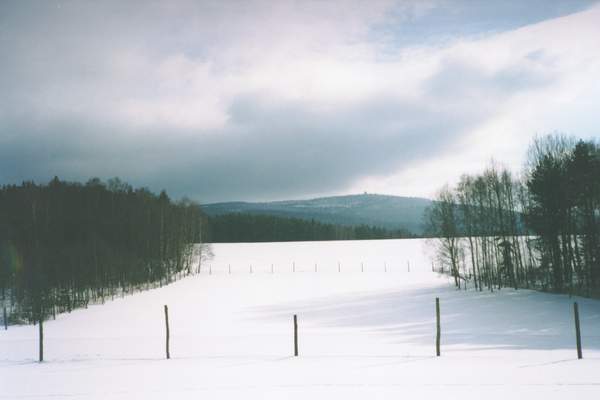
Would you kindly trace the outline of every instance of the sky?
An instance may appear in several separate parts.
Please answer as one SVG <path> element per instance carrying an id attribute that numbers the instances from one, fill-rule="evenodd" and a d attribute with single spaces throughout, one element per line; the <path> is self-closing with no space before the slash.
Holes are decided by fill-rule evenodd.
<path id="1" fill-rule="evenodd" d="M 443 184 L 456 182 L 462 173 L 480 173 L 493 159 L 518 173 L 522 167 L 528 145 L 535 136 L 558 132 L 586 139 L 600 138 L 600 3 L 590 0 L 539 0 L 261 1 L 51 1 L 5 0 L 0 3 L 0 184 L 49 181 L 53 177 L 84 182 L 93 177 L 116 178 L 157 191 L 164 189 L 175 198 L 186 196 L 199 202 L 280 200 L 368 192 L 432 198 Z"/>

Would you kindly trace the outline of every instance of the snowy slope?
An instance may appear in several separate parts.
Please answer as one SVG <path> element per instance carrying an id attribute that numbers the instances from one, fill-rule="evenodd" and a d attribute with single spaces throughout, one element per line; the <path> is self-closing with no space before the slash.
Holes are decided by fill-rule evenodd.
<path id="1" fill-rule="evenodd" d="M 45 325 L 47 363 L 36 364 L 37 329 L 31 326 L 15 327 L 0 332 L 0 399 L 334 399 L 397 398 L 492 399 L 596 399 L 600 394 L 600 305 L 599 301 L 526 291 L 503 290 L 499 293 L 457 292 L 444 277 L 433 272 L 422 240 L 392 240 L 384 241 L 235 244 L 213 245 L 215 259 L 205 264 L 201 274 L 165 287 L 63 315 Z M 579 301 L 582 319 L 584 359 L 577 361 L 571 308 L 573 299 Z M 434 357 L 435 323 L 434 304 L 436 296 L 441 298 L 442 322 L 442 357 Z M 172 336 L 170 360 L 164 360 L 163 304 L 169 304 Z M 293 358 L 292 314 L 299 318 L 300 357 Z"/>

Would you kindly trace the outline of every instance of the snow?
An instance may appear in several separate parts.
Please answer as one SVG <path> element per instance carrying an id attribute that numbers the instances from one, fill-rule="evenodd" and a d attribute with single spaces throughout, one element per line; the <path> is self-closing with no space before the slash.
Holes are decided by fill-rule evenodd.
<path id="1" fill-rule="evenodd" d="M 201 274 L 178 281 L 170 286 L 141 293 L 63 315 L 45 324 L 46 363 L 37 364 L 37 328 L 32 326 L 10 327 L 8 331 L 0 331 L 0 399 L 338 399 L 388 399 L 406 396 L 417 399 L 521 399 L 596 399 L 600 394 L 600 301 L 521 290 L 504 289 L 495 293 L 455 290 L 447 278 L 431 271 L 431 263 L 423 240 L 366 241 L 242 244 L 213 244 L 214 259 L 204 263 Z M 584 360 L 577 360 L 571 302 L 578 301 L 580 308 Z M 442 357 L 435 357 L 435 297 L 440 297 L 442 320 Z M 169 305 L 172 359 L 164 360 L 164 304 Z M 298 315 L 300 357 L 293 357 L 293 313 Z"/>

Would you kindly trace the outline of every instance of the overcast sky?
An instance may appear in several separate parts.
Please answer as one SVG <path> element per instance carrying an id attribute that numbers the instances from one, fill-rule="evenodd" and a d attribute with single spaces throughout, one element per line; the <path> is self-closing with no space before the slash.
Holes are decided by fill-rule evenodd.
<path id="1" fill-rule="evenodd" d="M 147 186 L 155 192 L 164 188 L 175 197 L 186 195 L 203 203 L 232 200 L 272 200 L 364 192 L 431 197 L 442 184 L 455 181 L 463 172 L 479 172 L 493 158 L 518 172 L 528 144 L 534 135 L 561 132 L 584 138 L 600 138 L 600 4 L 586 0 L 549 0 L 281 1 L 6 1 L 0 1 L 0 184 L 33 180 L 44 183 L 57 174 L 61 179 L 84 181 L 95 176 L 105 179 L 116 176 L 136 186 Z"/>

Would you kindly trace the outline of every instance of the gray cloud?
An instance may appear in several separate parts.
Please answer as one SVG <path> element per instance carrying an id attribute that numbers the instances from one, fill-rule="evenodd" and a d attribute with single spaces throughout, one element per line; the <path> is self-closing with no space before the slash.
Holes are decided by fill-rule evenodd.
<path id="1" fill-rule="evenodd" d="M 0 3 L 0 109 L 0 184 L 32 179 L 45 182 L 57 175 L 64 179 L 83 180 L 96 176 L 106 179 L 113 176 L 156 190 L 164 188 L 176 196 L 188 195 L 202 202 L 233 199 L 267 199 L 342 191 L 362 177 L 387 175 L 455 150 L 458 140 L 493 115 L 495 106 L 516 92 L 550 84 L 554 78 L 535 69 L 543 52 L 531 54 L 524 61 L 490 74 L 461 60 L 443 60 L 435 73 L 421 84 L 419 96 L 404 93 L 400 85 L 360 92 L 349 101 L 342 93 L 319 93 L 321 66 L 336 61 L 341 73 L 356 59 L 370 62 L 373 26 L 389 16 L 390 5 L 383 1 L 366 9 L 360 2 L 341 11 L 339 5 L 316 2 L 307 4 L 260 2 L 155 2 L 18 2 Z M 341 87 L 350 88 L 363 82 L 353 71 Z M 316 58 L 320 64 L 309 64 Z"/>
<path id="2" fill-rule="evenodd" d="M 231 120 L 223 131 L 209 135 L 166 130 L 136 132 L 127 127 L 111 126 L 100 123 L 88 124 L 82 121 L 32 123 L 26 120 L 15 120 L 13 124 L 3 126 L 0 136 L 4 138 L 0 147 L 0 180 L 17 181 L 23 177 L 45 180 L 54 175 L 79 180 L 93 176 L 108 177 L 117 175 L 136 184 L 147 185 L 155 189 L 164 188 L 176 195 L 189 194 L 202 201 L 238 198 L 264 198 L 295 196 L 347 187 L 359 176 L 383 174 L 446 150 L 455 134 L 478 122 L 483 116 L 449 114 L 444 110 L 406 103 L 393 98 L 377 99 L 342 110 L 324 113 L 307 108 L 305 104 L 287 103 L 254 95 L 237 99 L 231 107 Z M 10 136 L 7 131 L 20 132 Z"/>

